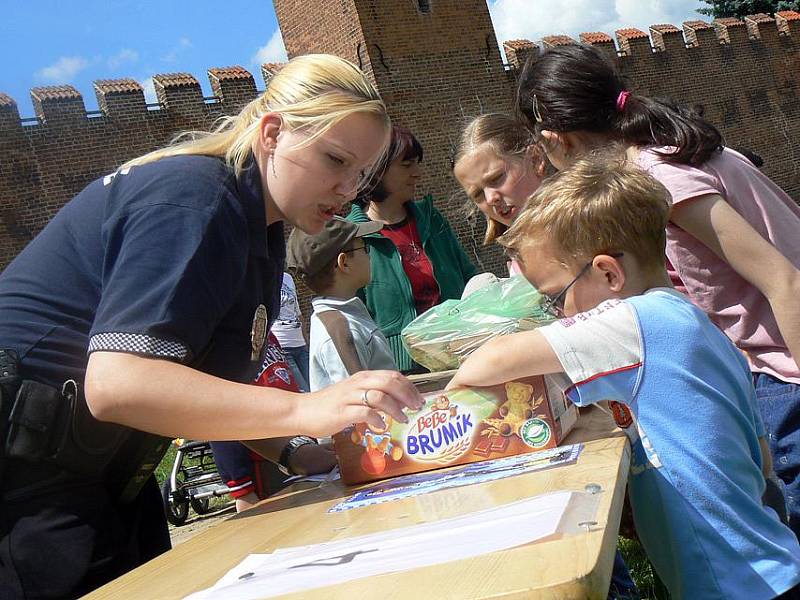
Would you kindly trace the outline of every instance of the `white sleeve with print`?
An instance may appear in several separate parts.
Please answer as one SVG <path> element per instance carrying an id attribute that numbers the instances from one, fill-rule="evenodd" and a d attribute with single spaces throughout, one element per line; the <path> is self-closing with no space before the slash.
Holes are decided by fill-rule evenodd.
<path id="1" fill-rule="evenodd" d="M 641 339 L 637 321 L 632 308 L 622 300 L 615 299 L 605 301 L 589 311 L 565 318 L 539 329 L 549 343 L 561 362 L 570 385 L 564 391 L 574 403 L 583 406 L 602 400 L 615 400 L 629 405 L 636 391 L 643 355 Z"/>

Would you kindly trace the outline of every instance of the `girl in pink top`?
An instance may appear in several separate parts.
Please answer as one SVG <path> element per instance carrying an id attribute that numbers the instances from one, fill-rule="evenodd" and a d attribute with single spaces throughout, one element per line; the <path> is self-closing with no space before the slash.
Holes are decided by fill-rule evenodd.
<path id="1" fill-rule="evenodd" d="M 577 45 L 551 48 L 527 64 L 520 78 L 517 106 L 523 120 L 538 135 L 553 166 L 566 169 L 582 153 L 617 143 L 630 159 L 663 183 L 672 194 L 673 206 L 668 232 L 667 257 L 684 283 L 689 297 L 700 306 L 746 355 L 749 360 L 778 475 L 786 483 L 786 494 L 795 533 L 800 531 L 800 376 L 796 358 L 800 355 L 800 270 L 800 208 L 741 154 L 724 147 L 721 133 L 702 117 L 702 110 L 630 93 L 609 59 L 594 47 Z"/>

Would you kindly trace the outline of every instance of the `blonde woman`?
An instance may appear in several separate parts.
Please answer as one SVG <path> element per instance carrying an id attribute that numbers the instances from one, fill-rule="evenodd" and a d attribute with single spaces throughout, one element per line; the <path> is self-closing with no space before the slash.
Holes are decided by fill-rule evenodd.
<path id="1" fill-rule="evenodd" d="M 311 395 L 247 385 L 257 373 L 270 324 L 278 312 L 285 251 L 283 228 L 286 222 L 310 233 L 318 232 L 342 205 L 351 200 L 387 147 L 390 126 L 383 101 L 357 68 L 332 56 L 310 55 L 292 60 L 272 79 L 265 93 L 211 133 L 199 134 L 125 164 L 117 172 L 91 184 L 63 208 L 0 276 L 0 368 L 2 376 L 2 434 L 4 445 L 0 531 L 0 594 L 3 598 L 79 596 L 170 548 L 160 497 L 150 472 L 162 453 L 161 436 L 224 440 L 246 440 L 293 435 L 279 456 L 284 464 L 315 451 L 312 437 L 328 435 L 357 420 L 381 425 L 378 409 L 404 422 L 403 407 L 420 405 L 420 397 L 409 382 L 395 372 L 365 372 Z"/>

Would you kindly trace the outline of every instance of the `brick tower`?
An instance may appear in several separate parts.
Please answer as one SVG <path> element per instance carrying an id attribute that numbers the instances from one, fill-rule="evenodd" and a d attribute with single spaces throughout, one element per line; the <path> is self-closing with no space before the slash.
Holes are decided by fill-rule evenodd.
<path id="1" fill-rule="evenodd" d="M 465 197 L 451 175 L 450 156 L 466 119 L 484 112 L 509 111 L 512 106 L 513 76 L 505 70 L 485 0 L 273 0 L 288 54 L 292 57 L 313 52 L 331 53 L 347 59 L 360 66 L 374 82 L 387 105 L 393 120 L 410 128 L 420 140 L 425 150 L 424 174 L 418 188 L 420 195 L 433 194 L 437 206 L 448 219 L 474 262 L 498 273 L 504 270 L 498 248 L 481 249 L 484 226 L 482 217 L 469 222 L 461 210 Z"/>

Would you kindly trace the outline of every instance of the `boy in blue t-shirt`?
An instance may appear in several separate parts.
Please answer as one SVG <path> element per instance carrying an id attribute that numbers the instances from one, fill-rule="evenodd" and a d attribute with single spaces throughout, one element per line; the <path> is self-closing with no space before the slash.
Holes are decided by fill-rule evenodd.
<path id="1" fill-rule="evenodd" d="M 794 535 L 761 500 L 771 463 L 746 359 L 698 308 L 671 287 L 664 260 L 665 230 L 670 211 L 669 192 L 649 175 L 609 155 L 595 155 L 545 181 L 501 241 L 518 262 L 525 277 L 543 293 L 560 320 L 541 328 L 498 338 L 475 351 L 458 370 L 449 387 L 496 384 L 537 374 L 562 373 L 566 395 L 579 406 L 606 400 L 614 401 L 617 424 L 628 434 L 632 447 L 629 493 L 638 535 L 650 559 L 673 598 L 772 598 L 788 591 L 792 598 L 800 581 L 800 548 Z"/>

